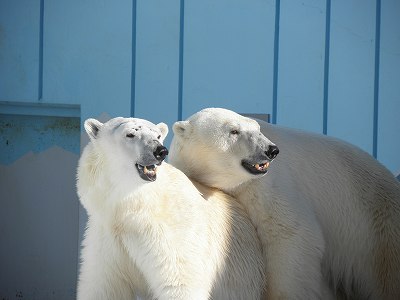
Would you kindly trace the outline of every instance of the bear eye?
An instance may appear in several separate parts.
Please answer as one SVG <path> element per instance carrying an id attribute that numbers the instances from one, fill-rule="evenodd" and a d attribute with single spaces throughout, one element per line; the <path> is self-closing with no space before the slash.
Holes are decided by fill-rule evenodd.
<path id="1" fill-rule="evenodd" d="M 161 135 L 160 135 L 156 138 L 159 139 L 161 138 Z"/>
<path id="2" fill-rule="evenodd" d="M 131 133 L 129 133 L 125 135 L 127 136 L 125 137 L 132 138 L 135 136 L 135 135 Z"/>
<path id="3" fill-rule="evenodd" d="M 237 130 L 232 130 L 231 129 L 230 134 L 234 135 L 238 135 L 239 133 L 239 131 Z"/>

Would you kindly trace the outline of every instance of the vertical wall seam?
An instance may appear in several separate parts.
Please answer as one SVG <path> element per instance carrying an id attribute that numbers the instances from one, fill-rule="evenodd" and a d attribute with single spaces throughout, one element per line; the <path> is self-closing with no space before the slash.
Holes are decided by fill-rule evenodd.
<path id="1" fill-rule="evenodd" d="M 137 21 L 137 1 L 133 0 L 132 5 L 132 37 L 131 69 L 131 111 L 130 113 L 131 117 L 135 117 L 135 103 L 136 97 L 135 99 L 136 85 L 136 37 L 137 25 L 136 27 Z"/>
<path id="2" fill-rule="evenodd" d="M 331 0 L 326 0 L 326 17 L 325 40 L 325 46 L 324 69 L 324 83 L 323 106 L 323 134 L 327 135 L 328 125 L 328 103 L 329 81 L 329 74 L 330 42 L 330 33 L 331 11 Z"/>
<path id="3" fill-rule="evenodd" d="M 40 0 L 39 30 L 39 56 L 38 77 L 38 102 L 42 101 L 43 97 L 43 51 L 44 21 L 44 0 Z"/>
<path id="4" fill-rule="evenodd" d="M 374 113 L 373 120 L 373 156 L 377 159 L 378 143 L 378 123 L 379 101 L 379 84 L 380 52 L 380 41 L 381 19 L 381 0 L 376 0 L 376 17 L 375 40 L 375 62 L 374 69 L 375 67 L 374 74 L 374 102 L 373 115 Z"/>
<path id="5" fill-rule="evenodd" d="M 273 92 L 272 113 L 272 123 L 275 124 L 277 123 L 277 99 L 278 77 L 278 70 L 279 48 L 279 38 L 280 30 L 279 32 L 280 16 L 280 0 L 276 0 L 275 5 L 275 26 L 274 31 L 275 29 L 274 36 L 274 52 L 273 73 Z"/>
<path id="6" fill-rule="evenodd" d="M 178 120 L 182 120 L 183 102 L 183 66 L 184 44 L 184 13 L 185 5 L 184 0 L 180 0 L 180 23 L 179 44 L 179 68 L 178 89 L 178 114 L 177 116 Z"/>

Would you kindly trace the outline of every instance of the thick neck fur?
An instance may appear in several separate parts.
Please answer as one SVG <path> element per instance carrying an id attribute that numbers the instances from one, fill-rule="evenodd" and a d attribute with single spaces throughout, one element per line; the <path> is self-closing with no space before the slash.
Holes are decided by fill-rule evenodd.
<path id="1" fill-rule="evenodd" d="M 187 144 L 183 150 L 178 141 L 172 141 L 169 162 L 184 173 L 190 178 L 208 186 L 216 188 L 233 195 L 239 187 L 248 184 L 252 178 L 251 175 L 247 175 L 240 165 L 238 169 L 237 166 L 230 165 L 236 161 L 229 159 L 222 163 L 214 151 L 209 151 L 208 149 L 199 147 L 192 151 L 187 151 Z M 224 168 L 221 168 L 221 164 L 223 164 Z M 207 158 L 206 160 L 202 158 Z"/>

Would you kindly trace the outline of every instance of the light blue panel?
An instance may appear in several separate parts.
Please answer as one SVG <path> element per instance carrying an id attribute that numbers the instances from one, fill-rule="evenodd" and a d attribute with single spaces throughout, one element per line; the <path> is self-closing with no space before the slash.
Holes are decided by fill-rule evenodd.
<path id="1" fill-rule="evenodd" d="M 205 0 L 201 1 L 185 1 L 184 30 L 183 76 L 183 105 L 182 110 L 184 118 L 205 107 L 216 106 L 228 108 L 241 113 L 272 113 L 273 64 L 274 42 L 275 1 L 247 0 Z"/>
<path id="2" fill-rule="evenodd" d="M 110 116 L 129 115 L 131 99 L 132 39 L 132 0 L 122 0 L 117 2 L 92 0 L 86 1 L 74 0 L 68 1 L 55 0 L 45 1 L 44 10 L 44 30 L 43 101 L 54 103 L 82 103 L 82 119 L 99 115 L 104 112 L 108 113 Z"/>
<path id="3" fill-rule="evenodd" d="M 342 0 L 340 1 L 332 1 L 331 14 L 331 37 L 328 106 L 328 121 L 327 134 L 343 139 L 357 145 L 372 154 L 373 146 L 374 87 L 375 41 L 376 0 L 356 0 L 348 1 Z"/>
<path id="4" fill-rule="evenodd" d="M 378 121 L 378 137 L 377 158 L 387 166 L 390 170 L 396 174 L 400 174 L 400 1 L 396 0 L 386 0 L 381 2 L 381 20 L 380 49 L 380 64 Z"/>
<path id="5" fill-rule="evenodd" d="M 326 1 L 319 0 L 295 1 L 282 1 L 280 11 L 280 34 L 278 71 L 277 110 L 277 124 L 323 133 L 323 109 L 324 75 Z"/>
<path id="6" fill-rule="evenodd" d="M 135 117 L 147 119 L 155 123 L 162 122 L 167 123 L 170 129 L 172 125 L 178 118 L 179 54 L 180 10 L 180 1 L 147 0 L 145 1 L 138 1 L 136 11 L 137 15 L 136 24 L 136 49 L 135 98 L 134 115 Z M 172 135 L 172 132 L 170 132 L 168 141 Z"/>
<path id="7" fill-rule="evenodd" d="M 78 261 L 78 203 L 75 185 L 79 150 L 80 126 L 79 118 L 17 115 L 0 115 L 0 244 L 0 299 L 75 299 Z"/>
<path id="8" fill-rule="evenodd" d="M 37 101 L 38 96 L 39 70 L 39 48 L 40 14 L 40 0 L 0 0 L 0 100 Z"/>

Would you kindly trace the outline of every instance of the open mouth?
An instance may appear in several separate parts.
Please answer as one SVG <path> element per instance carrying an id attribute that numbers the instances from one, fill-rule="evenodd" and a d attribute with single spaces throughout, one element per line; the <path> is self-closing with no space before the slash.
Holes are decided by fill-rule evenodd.
<path id="1" fill-rule="evenodd" d="M 267 173 L 270 162 L 268 161 L 258 163 L 254 164 L 248 162 L 244 160 L 242 162 L 242 166 L 250 173 L 255 175 Z"/>
<path id="2" fill-rule="evenodd" d="M 137 163 L 135 165 L 141 178 L 147 181 L 155 181 L 157 177 L 156 174 L 157 170 L 157 166 L 161 165 L 161 162 L 157 164 L 149 165 L 145 166 Z"/>

